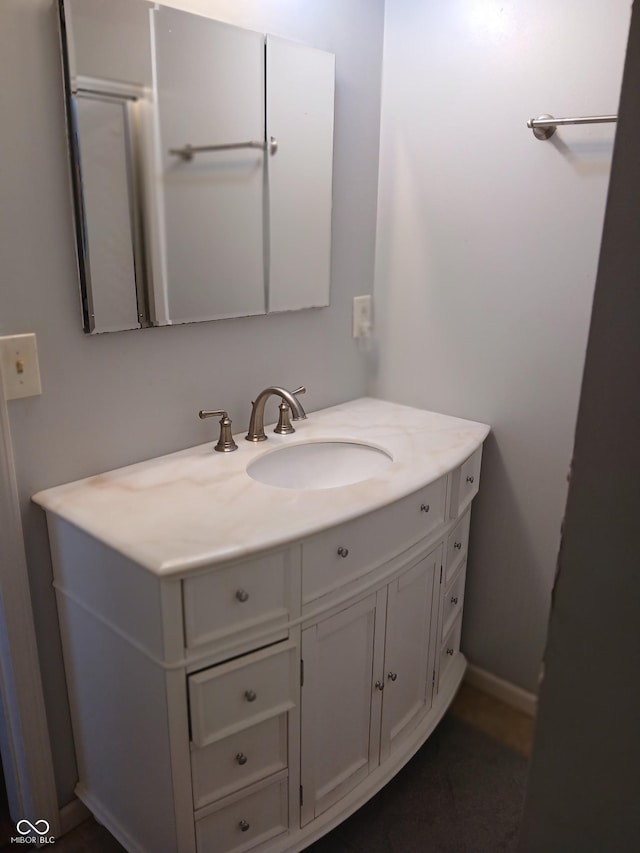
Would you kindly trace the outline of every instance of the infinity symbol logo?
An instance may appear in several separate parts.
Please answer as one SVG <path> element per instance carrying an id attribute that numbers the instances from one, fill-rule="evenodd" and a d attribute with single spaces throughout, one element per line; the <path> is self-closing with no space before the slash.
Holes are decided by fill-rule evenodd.
<path id="1" fill-rule="evenodd" d="M 45 835 L 49 832 L 50 826 L 46 820 L 42 819 L 37 821 L 33 825 L 29 820 L 23 819 L 16 824 L 17 831 L 22 835 L 27 835 L 32 832 L 39 835 Z"/>

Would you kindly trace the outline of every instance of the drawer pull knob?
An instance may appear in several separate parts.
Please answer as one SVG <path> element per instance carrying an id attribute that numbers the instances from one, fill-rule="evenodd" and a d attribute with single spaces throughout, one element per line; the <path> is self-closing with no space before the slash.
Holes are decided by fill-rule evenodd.
<path id="1" fill-rule="evenodd" d="M 250 824 L 249 822 L 245 820 L 241 820 L 238 825 L 241 831 L 244 832 L 248 831 L 250 828 Z"/>
<path id="2" fill-rule="evenodd" d="M 430 506 L 431 505 L 427 504 L 422 503 L 420 509 L 421 511 L 427 513 L 430 511 Z"/>
<path id="3" fill-rule="evenodd" d="M 236 760 L 238 764 L 242 766 L 246 764 L 248 759 L 247 760 L 247 756 L 243 753 L 241 752 L 236 755 Z"/>
<path id="4" fill-rule="evenodd" d="M 375 682 L 375 686 L 379 691 L 383 691 L 384 689 L 384 683 L 378 680 Z"/>
<path id="5" fill-rule="evenodd" d="M 349 552 L 348 548 L 346 548 L 342 546 L 341 546 L 337 549 L 337 553 L 340 557 L 345 558 L 348 556 Z"/>
<path id="6" fill-rule="evenodd" d="M 240 602 L 246 602 L 249 598 L 249 594 L 246 590 L 242 589 L 238 589 L 236 593 L 236 599 Z"/>
<path id="7" fill-rule="evenodd" d="M 248 702 L 253 702 L 257 699 L 257 695 L 255 691 L 250 689 L 250 690 L 245 691 L 245 697 Z"/>
<path id="8" fill-rule="evenodd" d="M 389 672 L 387 678 L 393 682 L 395 682 L 397 678 L 397 673 L 393 672 Z"/>
<path id="9" fill-rule="evenodd" d="M 461 541 L 459 542 L 454 542 L 454 548 L 457 550 L 461 550 L 462 546 L 462 542 Z"/>
<path id="10" fill-rule="evenodd" d="M 451 598 L 451 602 L 453 605 L 457 605 L 458 601 L 459 600 L 457 596 L 455 596 Z"/>
<path id="11" fill-rule="evenodd" d="M 454 649 L 452 648 L 447 648 L 446 650 L 446 654 L 450 656 L 453 656 L 454 652 Z"/>
<path id="12" fill-rule="evenodd" d="M 475 479 L 473 475 L 470 475 L 466 477 L 466 482 L 470 484 L 473 484 Z"/>

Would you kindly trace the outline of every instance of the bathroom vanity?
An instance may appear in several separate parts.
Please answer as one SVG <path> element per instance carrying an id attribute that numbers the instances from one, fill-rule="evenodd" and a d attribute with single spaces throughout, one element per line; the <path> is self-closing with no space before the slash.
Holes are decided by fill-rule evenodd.
<path id="1" fill-rule="evenodd" d="M 479 487 L 482 444 L 490 429 L 485 425 L 367 398 L 311 413 L 292 434 L 255 444 L 237 435 L 238 452 L 214 453 L 213 442 L 37 494 L 33 499 L 46 509 L 79 773 L 77 795 L 127 850 L 148 853 L 220 853 L 300 851 L 346 818 L 391 779 L 425 741 L 451 703 L 467 665 L 459 650 L 471 505 Z M 268 454 L 288 465 L 283 448 L 322 445 L 361 445 L 384 454 L 386 463 L 365 479 L 331 487 L 295 478 L 284 487 L 258 481 L 251 473 Z M 331 473 L 331 455 L 320 467 Z"/>

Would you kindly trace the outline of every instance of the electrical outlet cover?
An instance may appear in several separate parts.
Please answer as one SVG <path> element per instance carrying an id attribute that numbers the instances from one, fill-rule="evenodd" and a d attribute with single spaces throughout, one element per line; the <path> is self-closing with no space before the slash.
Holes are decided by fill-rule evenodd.
<path id="1" fill-rule="evenodd" d="M 372 327 L 372 296 L 368 294 L 362 296 L 354 297 L 353 302 L 353 337 L 358 338 L 369 337 Z"/>

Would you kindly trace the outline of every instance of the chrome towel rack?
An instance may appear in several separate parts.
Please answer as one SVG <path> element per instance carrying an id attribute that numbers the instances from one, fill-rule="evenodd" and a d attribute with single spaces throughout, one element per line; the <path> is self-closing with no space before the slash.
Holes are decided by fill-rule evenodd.
<path id="1" fill-rule="evenodd" d="M 606 123 L 617 122 L 617 115 L 612 115 L 566 118 L 555 118 L 550 115 L 546 114 L 534 119 L 527 120 L 527 126 L 532 130 L 535 137 L 540 140 L 545 140 L 551 137 L 555 132 L 558 126 L 567 125 Z"/>
<path id="2" fill-rule="evenodd" d="M 233 143 L 218 144 L 202 146 L 192 146 L 188 144 L 181 148 L 169 149 L 169 153 L 179 157 L 185 161 L 189 161 L 193 159 L 194 155 L 199 153 L 230 150 L 247 148 L 265 150 L 272 155 L 276 153 L 278 146 L 277 140 L 273 137 L 270 137 L 269 141 L 252 141 Z"/>

